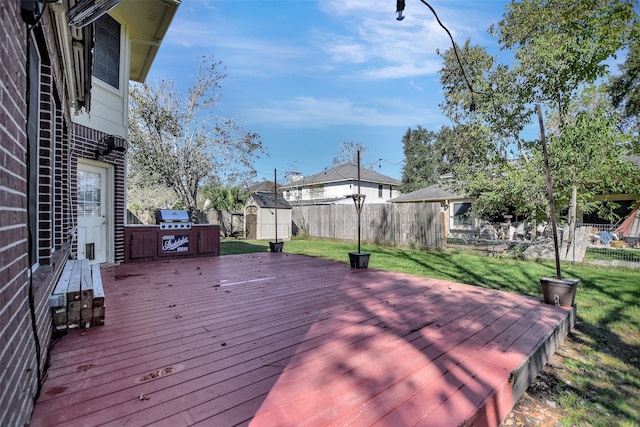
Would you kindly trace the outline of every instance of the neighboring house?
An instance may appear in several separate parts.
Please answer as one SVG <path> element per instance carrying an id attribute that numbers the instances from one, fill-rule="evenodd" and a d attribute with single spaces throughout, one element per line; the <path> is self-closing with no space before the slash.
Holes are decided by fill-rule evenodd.
<path id="1" fill-rule="evenodd" d="M 444 235 L 450 237 L 462 237 L 472 234 L 493 238 L 499 237 L 508 239 L 523 238 L 528 235 L 526 225 L 510 215 L 506 215 L 497 223 L 492 224 L 469 214 L 474 200 L 462 194 L 454 193 L 446 182 L 452 176 L 446 175 L 441 177 L 445 183 L 435 184 L 416 191 L 399 196 L 389 201 L 393 203 L 440 203 Z M 640 195 L 636 194 L 615 194 L 603 196 L 595 196 L 599 199 L 615 200 L 621 206 L 614 212 L 622 219 L 626 218 L 637 203 Z M 599 218 L 597 213 L 588 214 L 578 213 L 577 224 L 586 224 L 599 226 L 610 229 L 613 225 L 610 220 Z M 632 161 L 640 170 L 640 156 L 627 156 L 627 160 Z"/>
<path id="2" fill-rule="evenodd" d="M 454 193 L 447 184 L 435 184 L 389 200 L 393 203 L 435 203 L 440 205 L 441 211 L 441 221 L 443 225 L 443 231 L 445 236 L 450 236 L 458 234 L 465 234 L 477 230 L 477 221 L 469 215 L 472 204 L 472 200 L 461 194 Z"/>
<path id="3" fill-rule="evenodd" d="M 282 186 L 283 193 L 286 200 L 295 205 L 330 204 L 354 204 L 351 196 L 358 193 L 358 166 L 350 164 L 335 167 L 305 178 L 297 174 L 291 175 L 291 183 Z M 395 179 L 364 168 L 360 168 L 360 193 L 365 195 L 365 203 L 386 203 L 391 199 L 401 194 L 397 189 L 402 183 Z"/>
<path id="4" fill-rule="evenodd" d="M 2 43 L 0 62 L 0 108 L 2 119 L 0 130 L 0 208 L 1 212 L 0 229 L 0 334 L 3 338 L 0 347 L 0 385 L 0 425 L 27 425 L 45 373 L 52 333 L 49 298 L 68 258 L 91 258 L 91 262 L 120 262 L 124 260 L 125 183 L 128 89 L 129 80 L 143 81 L 180 2 L 176 0 L 121 1 L 61 0 L 56 2 L 32 0 L 2 1 L 0 28 Z M 107 15 L 104 9 L 115 5 Z"/>
<path id="5" fill-rule="evenodd" d="M 245 208 L 245 237 L 249 239 L 264 240 L 274 240 L 276 236 L 276 214 L 277 216 L 277 234 L 278 240 L 291 240 L 291 234 L 292 217 L 291 206 L 282 196 L 277 196 L 277 204 L 273 192 L 254 192 L 248 199 Z"/>

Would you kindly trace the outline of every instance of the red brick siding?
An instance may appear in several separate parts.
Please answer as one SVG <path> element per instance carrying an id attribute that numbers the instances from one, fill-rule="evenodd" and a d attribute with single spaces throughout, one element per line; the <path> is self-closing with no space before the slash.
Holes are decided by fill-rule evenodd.
<path id="1" fill-rule="evenodd" d="M 0 8 L 0 82 L 0 179 L 0 206 L 2 210 L 0 217 L 0 367 L 0 382 L 3 386 L 0 395 L 0 425 L 22 425 L 29 421 L 36 389 L 37 376 L 34 343 L 28 307 L 27 207 L 26 154 L 26 91 L 27 87 L 26 72 L 26 28 L 19 14 L 19 1 L 3 2 Z"/>
<path id="2" fill-rule="evenodd" d="M 115 198 L 114 203 L 115 221 L 114 238 L 115 258 L 116 262 L 124 262 L 125 255 L 124 252 L 124 245 L 125 239 L 124 234 L 124 230 L 126 215 L 125 195 L 126 193 L 124 157 L 121 153 L 120 155 L 123 158 L 122 163 L 115 166 L 115 185 Z"/>
<path id="3" fill-rule="evenodd" d="M 76 224 L 77 162 L 79 158 L 93 159 L 99 141 L 105 134 L 71 123 L 68 102 L 62 89 L 65 85 L 48 5 L 39 24 L 33 31 L 41 53 L 40 109 L 38 165 L 31 165 L 38 168 L 38 236 L 38 269 L 31 274 L 28 251 L 27 104 L 27 27 L 20 16 L 19 1 L 2 1 L 0 5 L 0 132 L 0 364 L 0 425 L 26 425 L 29 421 L 38 385 L 36 342 L 33 332 L 29 295 L 30 288 L 33 295 L 35 326 L 41 349 L 40 360 L 41 374 L 46 368 L 47 353 L 52 334 L 51 317 L 48 302 L 60 270 L 70 253 L 63 245 L 70 243 L 71 232 Z M 114 166 L 114 235 L 115 262 L 124 261 L 124 185 L 125 155 L 115 151 L 102 160 Z"/>
<path id="4" fill-rule="evenodd" d="M 40 71 L 41 75 L 40 96 L 40 127 L 39 138 L 38 169 L 39 181 L 38 192 L 39 196 L 38 207 L 39 216 L 38 221 L 38 235 L 39 263 L 42 265 L 50 265 L 51 261 L 51 253 L 53 245 L 52 230 L 52 223 L 53 219 L 52 210 L 52 140 L 53 134 L 52 130 L 53 122 L 52 112 L 54 109 L 51 101 L 53 89 L 51 75 L 51 67 L 43 64 Z"/>
<path id="5" fill-rule="evenodd" d="M 64 147 L 69 145 L 61 142 L 66 139 L 63 126 L 63 118 L 59 108 L 56 111 L 56 132 L 54 150 L 54 181 L 56 184 L 54 187 L 54 210 L 53 214 L 54 234 L 54 247 L 60 247 L 67 239 L 64 234 L 68 226 L 67 217 L 68 199 L 64 196 L 68 194 L 68 182 L 68 168 L 64 166 L 69 157 L 63 157 L 64 153 Z"/>

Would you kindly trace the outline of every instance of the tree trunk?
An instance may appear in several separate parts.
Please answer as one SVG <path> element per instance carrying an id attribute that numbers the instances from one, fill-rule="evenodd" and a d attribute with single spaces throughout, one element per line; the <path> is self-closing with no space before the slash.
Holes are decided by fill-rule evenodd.
<path id="1" fill-rule="evenodd" d="M 572 191 L 571 200 L 569 209 L 568 236 L 568 243 L 573 242 L 575 236 L 574 235 L 577 219 L 577 189 L 576 185 L 572 185 Z"/>

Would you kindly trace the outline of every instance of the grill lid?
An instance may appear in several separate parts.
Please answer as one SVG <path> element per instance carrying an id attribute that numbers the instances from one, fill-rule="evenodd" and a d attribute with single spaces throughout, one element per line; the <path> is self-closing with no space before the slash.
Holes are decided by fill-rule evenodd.
<path id="1" fill-rule="evenodd" d="M 156 212 L 156 224 L 165 223 L 186 223 L 190 222 L 189 213 L 184 210 L 158 209 Z"/>

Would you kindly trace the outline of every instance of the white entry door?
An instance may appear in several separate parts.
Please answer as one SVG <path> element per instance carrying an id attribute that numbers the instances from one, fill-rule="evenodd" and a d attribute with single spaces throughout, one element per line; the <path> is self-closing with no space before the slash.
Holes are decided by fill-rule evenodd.
<path id="1" fill-rule="evenodd" d="M 89 259 L 91 264 L 98 263 L 103 263 L 107 261 L 107 196 L 107 169 L 96 166 L 83 164 L 78 164 L 78 185 L 77 192 L 78 196 L 77 205 L 78 220 L 77 229 L 78 259 Z"/>

